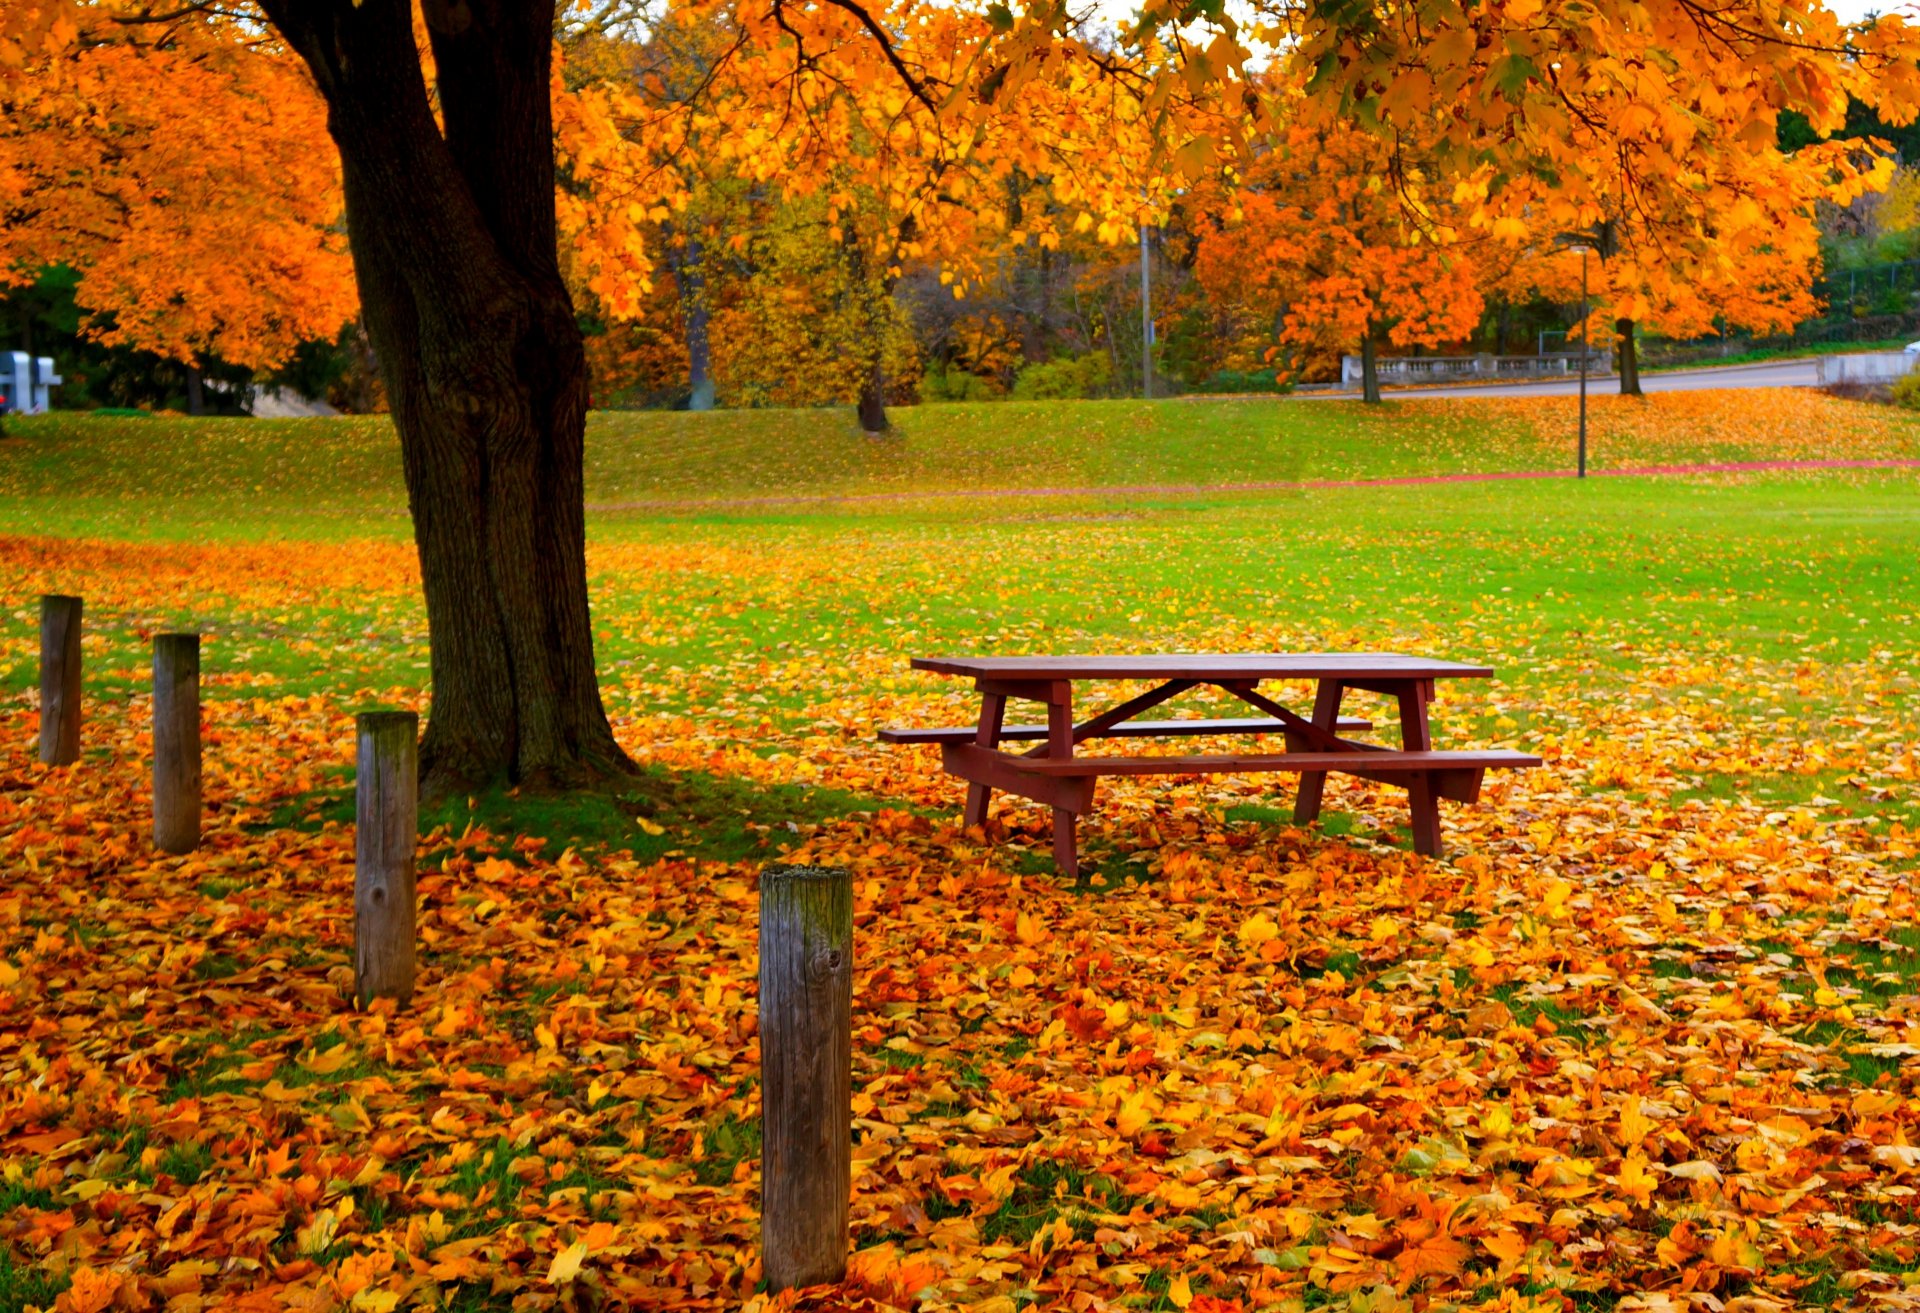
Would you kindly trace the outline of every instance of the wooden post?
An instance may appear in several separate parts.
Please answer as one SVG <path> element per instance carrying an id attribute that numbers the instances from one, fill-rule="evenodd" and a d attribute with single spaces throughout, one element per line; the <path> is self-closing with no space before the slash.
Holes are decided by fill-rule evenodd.
<path id="1" fill-rule="evenodd" d="M 40 761 L 52 765 L 66 765 L 79 758 L 82 693 L 82 603 L 81 598 L 50 594 L 41 598 L 41 696 Z"/>
<path id="2" fill-rule="evenodd" d="M 843 1280 L 848 1251 L 851 1178 L 851 1029 L 853 902 L 850 875 L 846 870 L 776 865 L 763 871 L 760 883 L 760 968 L 759 1031 L 762 1059 L 762 1219 L 763 1275 L 771 1292 Z"/>
<path id="3" fill-rule="evenodd" d="M 202 814 L 202 763 L 200 681 L 200 636 L 195 633 L 156 634 L 153 644 L 153 834 L 155 846 L 168 854 L 186 854 L 199 845 Z"/>
<path id="4" fill-rule="evenodd" d="M 377 997 L 409 1001 L 415 981 L 415 855 L 418 838 L 418 716 L 406 711 L 377 711 L 358 714 L 355 912 L 355 993 L 361 1007 Z"/>

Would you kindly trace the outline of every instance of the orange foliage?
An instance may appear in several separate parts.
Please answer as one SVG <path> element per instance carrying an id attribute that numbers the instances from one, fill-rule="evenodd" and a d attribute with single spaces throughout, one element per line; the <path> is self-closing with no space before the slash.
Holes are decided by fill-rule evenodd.
<path id="1" fill-rule="evenodd" d="M 209 355 L 256 367 L 276 366 L 302 340 L 333 337 L 357 305 L 340 213 L 337 167 L 319 102 L 296 61 L 234 26 L 185 24 L 167 45 L 76 42 L 10 82 L 8 113 L 0 123 L 0 207 L 19 217 L 0 227 L 0 279 L 27 277 L 41 264 L 65 262 L 82 273 L 77 299 L 100 338 L 188 362 Z"/>
<path id="2" fill-rule="evenodd" d="M 399 539 L 318 544 L 0 541 L 0 580 L 16 598 L 59 584 L 85 594 L 113 652 L 187 596 L 209 618 L 206 846 L 181 859 L 148 848 L 145 671 L 115 655 L 88 709 L 89 755 L 69 769 L 34 762 L 31 696 L 9 694 L 0 734 L 0 1177 L 13 1270 L 67 1276 L 62 1309 L 429 1309 L 490 1300 L 524 1309 L 1115 1308 L 1144 1288 L 1189 1313 L 1313 1306 L 1549 1313 L 1577 1303 L 1786 1308 L 1820 1271 L 1826 1305 L 1897 1309 L 1920 1141 L 1911 872 L 1920 833 L 1807 805 L 1693 795 L 1705 773 L 1910 797 L 1918 769 L 1912 676 L 1901 664 L 1801 643 L 1738 652 L 1689 631 L 1726 597 L 1665 583 L 1640 618 L 1583 619 L 1569 659 L 1442 696 L 1436 713 L 1453 741 L 1505 736 L 1543 752 L 1549 768 L 1492 783 L 1496 798 L 1447 814 L 1453 861 L 1424 861 L 1394 846 L 1399 791 L 1343 778 L 1328 787 L 1356 830 L 1343 838 L 1235 816 L 1273 803 L 1267 780 L 1108 781 L 1090 826 L 1114 858 L 1079 891 L 1022 864 L 1048 845 L 1045 809 L 1003 800 L 984 834 L 962 828 L 937 752 L 874 743 L 876 723 L 959 723 L 975 695 L 904 668 L 961 599 L 991 607 L 1008 643 L 1298 649 L 1391 641 L 1446 650 L 1536 651 L 1553 612 L 1519 603 L 1427 616 L 1357 612 L 1350 586 L 1410 540 L 1388 520 L 1351 529 L 1341 577 L 1291 580 L 1289 605 L 1194 606 L 1185 584 L 1120 636 L 1017 604 L 1057 584 L 982 583 L 981 562 L 1051 560 L 1093 573 L 1221 540 L 1214 524 L 1039 523 L 1023 508 L 1001 523 L 870 520 L 840 535 L 712 518 L 597 538 L 591 565 L 611 597 L 595 621 L 650 652 L 608 678 L 620 740 L 655 768 L 716 775 L 745 790 L 805 784 L 879 799 L 827 820 L 771 828 L 749 862 L 592 852 L 455 825 L 422 841 L 420 993 L 407 1009 L 352 1004 L 351 833 L 326 807 L 351 750 L 353 704 L 421 697 L 369 671 L 422 650 L 416 553 Z M 854 1254 L 846 1285 L 776 1302 L 757 1292 L 755 870 L 780 852 L 851 869 L 856 897 Z M 1910 425 L 1796 392 L 1755 418 L 1724 393 L 1595 405 L 1607 449 L 1625 462 L 1748 442 L 1751 455 L 1910 453 Z M 1383 444 L 1417 431 L 1484 454 L 1489 434 L 1531 460 L 1568 408 L 1555 399 L 1466 403 L 1458 433 L 1400 409 L 1378 419 Z M 295 691 L 251 652 L 291 637 L 325 691 Z M 1628 554 L 1667 573 L 1698 537 L 1654 534 Z M 1815 707 L 1837 734 L 1782 733 L 1782 708 Z M 971 461 L 919 475 L 929 492 L 994 470 Z M 20 625 L 0 637 L 0 657 L 17 673 L 35 641 Z M 768 617 L 808 618 L 797 642 L 766 643 Z"/>
<path id="3" fill-rule="evenodd" d="M 1400 347 L 1436 347 L 1471 333 L 1483 309 L 1477 271 L 1418 178 L 1409 178 L 1399 191 L 1390 184 L 1385 147 L 1366 134 L 1294 123 L 1273 148 L 1257 157 L 1241 184 L 1220 202 L 1231 217 L 1204 224 L 1195 260 L 1195 275 L 1214 302 L 1239 308 L 1245 333 L 1292 348 L 1304 361 L 1321 363 L 1372 338 Z"/>

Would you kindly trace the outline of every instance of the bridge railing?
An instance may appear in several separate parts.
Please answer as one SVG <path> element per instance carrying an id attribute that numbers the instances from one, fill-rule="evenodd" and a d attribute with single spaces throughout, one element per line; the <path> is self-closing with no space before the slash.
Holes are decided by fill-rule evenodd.
<path id="1" fill-rule="evenodd" d="M 1489 380 L 1515 380 L 1564 377 L 1579 372 L 1581 353 L 1578 349 L 1519 356 L 1485 354 L 1462 356 L 1376 357 L 1376 373 L 1382 385 L 1404 385 Z M 1362 358 L 1357 355 L 1342 356 L 1341 385 L 1356 388 L 1362 381 Z M 1611 353 L 1597 349 L 1587 353 L 1587 367 L 1590 373 L 1603 374 L 1611 370 Z"/>

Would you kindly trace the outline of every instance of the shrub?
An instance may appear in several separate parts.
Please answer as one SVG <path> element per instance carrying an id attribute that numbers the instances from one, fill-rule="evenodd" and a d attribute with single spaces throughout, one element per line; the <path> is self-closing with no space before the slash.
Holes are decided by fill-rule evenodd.
<path id="1" fill-rule="evenodd" d="M 1904 408 L 1920 410 L 1920 369 L 1908 373 L 1894 382 L 1891 391 L 1892 400 L 1894 404 Z"/>
<path id="2" fill-rule="evenodd" d="M 1246 370 L 1219 370 L 1200 382 L 1191 385 L 1191 391 L 1206 394 L 1289 393 L 1294 389 L 1292 380 L 1280 381 L 1276 367 Z"/>
<path id="3" fill-rule="evenodd" d="M 951 402 L 995 400 L 1005 396 L 1005 388 L 998 380 L 955 368 L 948 368 L 935 365 L 928 367 L 920 382 L 919 394 L 922 402 Z"/>
<path id="4" fill-rule="evenodd" d="M 1113 372 L 1110 358 L 1103 352 L 1094 352 L 1078 357 L 1064 357 L 1041 363 L 1030 364 L 1019 371 L 1013 387 L 1013 397 L 1024 400 L 1089 398 L 1108 395 L 1111 391 Z"/>

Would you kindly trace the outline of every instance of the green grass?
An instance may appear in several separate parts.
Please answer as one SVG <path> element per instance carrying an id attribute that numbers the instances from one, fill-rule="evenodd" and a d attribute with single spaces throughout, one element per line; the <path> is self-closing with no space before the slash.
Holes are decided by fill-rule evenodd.
<path id="1" fill-rule="evenodd" d="M 1256 491 L 1223 484 L 1564 465 L 1568 445 L 1550 404 L 1517 411 L 1484 403 L 1400 403 L 1380 409 L 1301 400 L 1215 399 L 1201 401 L 955 405 L 900 411 L 902 438 L 869 442 L 838 411 L 595 415 L 589 434 L 589 528 L 597 653 L 614 718 L 686 715 L 722 744 L 798 758 L 803 736 L 869 736 L 848 710 L 889 671 L 905 694 L 950 692 L 948 682 L 906 674 L 907 659 L 924 652 L 1237 647 L 1413 648 L 1492 664 L 1498 683 L 1444 689 L 1436 726 L 1442 741 L 1530 744 L 1581 722 L 1584 703 L 1693 701 L 1760 739 L 1807 732 L 1838 714 L 1898 716 L 1920 658 L 1920 480 L 1898 471 L 1717 479 L 1611 479 Z M 205 629 L 206 692 L 233 742 L 278 732 L 265 698 L 320 695 L 344 712 L 396 690 L 426 690 L 425 638 L 392 430 L 384 420 L 121 420 L 58 415 L 19 422 L 0 446 L 0 533 L 148 543 L 135 558 L 91 558 L 80 549 L 0 561 L 0 583 L 16 600 L 53 586 L 122 600 L 89 606 L 88 696 L 118 699 L 145 689 L 150 633 L 173 625 Z M 545 835 L 553 846 L 734 860 L 774 855 L 807 826 L 886 804 L 854 793 L 683 770 L 651 773 L 624 791 L 564 800 L 497 793 L 430 806 L 422 827 Z M 1826 795 L 1880 828 L 1920 821 L 1914 794 L 1851 786 L 1843 774 L 1760 778 L 1703 772 L 1679 782 L 1670 802 L 1746 795 L 1784 806 Z M 393 575 L 387 583 L 254 589 L 282 556 L 385 541 Z M 255 824 L 317 826 L 350 817 L 352 779 L 344 754 L 315 760 L 308 793 L 266 801 Z M 1203 489 L 1075 497 L 821 503 L 752 498 L 1160 483 Z M 1835 455 L 1856 423 L 1876 454 L 1920 453 L 1920 417 L 1824 401 Z M 1698 433 L 1656 399 L 1673 428 L 1656 446 L 1596 445 L 1603 464 L 1769 454 Z M 33 615 L 19 599 L 0 637 L 0 694 L 25 694 L 38 678 Z M 1227 823 L 1286 824 L 1290 807 L 1255 796 L 1221 804 Z M 1147 868 L 1094 851 L 1089 893 L 1145 876 Z M 1166 710 L 1233 714 L 1225 698 L 1198 690 Z M 266 555 L 221 569 L 225 543 L 265 545 Z M 1329 809 L 1321 834 L 1356 833 L 1358 817 Z M 1357 694 L 1350 709 L 1393 728 L 1380 700 Z M 198 967 L 208 980 L 247 964 L 215 954 Z M 144 579 L 153 601 L 126 601 L 128 577 Z M 1793 689 L 1791 670 L 1810 661 L 1820 677 Z M 239 893 L 228 879 L 208 879 L 209 900 Z M 1647 681 L 1688 662 L 1700 669 L 1675 682 Z"/>
<path id="2" fill-rule="evenodd" d="M 1209 398 L 1175 401 L 999 402 L 896 409 L 897 436 L 881 441 L 862 438 L 842 411 L 598 412 L 589 418 L 586 500 L 607 516 L 621 508 L 765 500 L 730 513 L 781 514 L 781 499 L 996 489 L 1181 485 L 1388 477 L 1479 470 L 1565 468 L 1570 454 L 1565 432 L 1540 432 L 1524 421 L 1491 423 L 1471 405 L 1402 403 L 1378 407 L 1281 398 Z M 57 413 L 13 421 L 0 448 L 0 532 L 168 540 L 378 537 L 405 539 L 409 534 L 397 443 L 383 417 L 312 419 L 129 419 Z M 1617 449 L 1595 439 L 1595 467 L 1648 459 L 1645 451 Z M 1682 443 L 1667 453 L 1674 459 L 1711 454 L 1704 445 Z M 1911 455 L 1916 445 L 1911 431 L 1893 446 Z"/>
<path id="3" fill-rule="evenodd" d="M 50 1308 L 71 1283 L 65 1274 L 52 1274 L 40 1265 L 20 1263 L 6 1245 L 0 1243 L 0 1313 L 12 1313 L 29 1308 Z"/>
<path id="4" fill-rule="evenodd" d="M 545 836 L 553 854 L 570 847 L 582 851 L 627 851 L 644 861 L 672 855 L 727 861 L 774 856 L 797 841 L 799 831 L 851 813 L 901 805 L 896 801 L 865 797 L 835 788 L 756 783 L 695 770 L 670 772 L 651 767 L 613 791 L 552 795 L 498 789 L 478 795 L 430 800 L 422 804 L 419 824 L 424 835 L 440 831 L 453 838 L 481 829 L 496 839 L 491 851 L 513 859 L 515 839 L 530 834 Z M 257 827 L 318 829 L 329 824 L 351 825 L 355 806 L 353 771 L 343 766 L 334 773 L 339 782 L 280 804 Z M 430 865 L 438 855 L 430 850 L 425 860 Z"/>
<path id="5" fill-rule="evenodd" d="M 758 1119 L 743 1119 L 729 1112 L 710 1125 L 703 1133 L 704 1155 L 695 1165 L 695 1177 L 702 1185 L 719 1186 L 732 1181 L 741 1162 L 759 1157 L 761 1145 L 761 1129 Z"/>
<path id="6" fill-rule="evenodd" d="M 980 1219 L 980 1237 L 984 1244 L 1007 1243 L 1025 1247 L 1040 1230 L 1064 1219 L 1080 1240 L 1091 1238 L 1098 1217 L 1129 1212 L 1134 1203 L 1110 1177 L 1086 1171 L 1055 1159 L 1039 1159 L 1027 1165 L 1014 1179 L 1012 1190 L 992 1212 Z"/>
<path id="7" fill-rule="evenodd" d="M 40 1187 L 30 1186 L 21 1181 L 0 1181 L 0 1218 L 4 1218 L 16 1208 L 25 1207 L 36 1210 L 52 1210 L 55 1205 L 55 1196 L 50 1190 Z"/>

